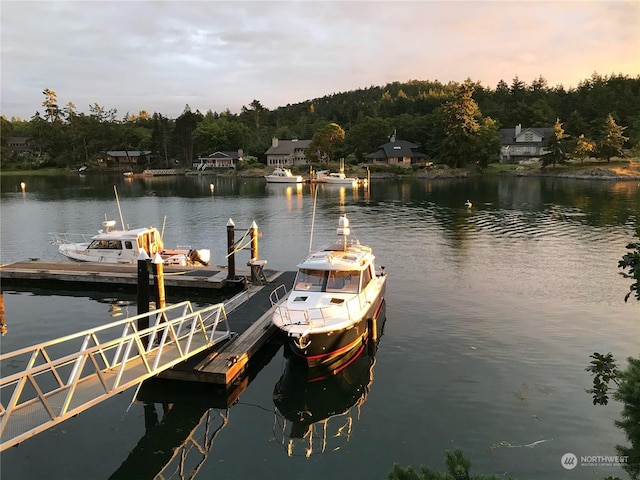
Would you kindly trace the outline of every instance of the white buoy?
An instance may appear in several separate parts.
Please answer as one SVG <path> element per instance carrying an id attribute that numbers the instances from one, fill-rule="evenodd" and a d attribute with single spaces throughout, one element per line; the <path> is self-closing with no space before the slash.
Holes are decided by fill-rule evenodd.
<path id="1" fill-rule="evenodd" d="M 21 191 L 24 193 L 26 190 L 26 184 L 24 181 L 20 183 Z"/>
<path id="2" fill-rule="evenodd" d="M 214 184 L 210 184 L 210 187 L 209 185 L 211 193 L 215 192 L 214 191 Z"/>

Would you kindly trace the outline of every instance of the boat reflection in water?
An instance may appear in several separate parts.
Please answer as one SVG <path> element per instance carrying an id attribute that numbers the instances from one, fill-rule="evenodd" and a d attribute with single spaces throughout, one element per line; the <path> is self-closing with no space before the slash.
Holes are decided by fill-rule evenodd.
<path id="1" fill-rule="evenodd" d="M 283 373 L 274 388 L 273 399 L 276 410 L 273 430 L 276 440 L 280 441 L 285 448 L 288 456 L 304 456 L 308 458 L 312 455 L 341 449 L 351 438 L 354 422 L 360 419 L 360 408 L 365 401 L 374 379 L 375 356 L 386 318 L 383 312 L 375 326 L 370 324 L 366 342 L 360 345 L 332 363 L 311 367 L 285 349 L 286 362 Z"/>

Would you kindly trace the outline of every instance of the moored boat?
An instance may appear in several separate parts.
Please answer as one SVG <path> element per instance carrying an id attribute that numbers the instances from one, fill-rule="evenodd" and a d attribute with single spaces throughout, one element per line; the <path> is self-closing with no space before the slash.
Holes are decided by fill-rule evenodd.
<path id="1" fill-rule="evenodd" d="M 365 343 L 369 324 L 376 321 L 383 310 L 386 281 L 384 267 L 378 272 L 375 267 L 375 258 L 371 248 L 349 238 L 350 232 L 349 222 L 346 216 L 340 217 L 337 233 L 342 238 L 338 241 L 325 246 L 310 255 L 299 265 L 293 288 L 284 301 L 278 301 L 279 289 L 273 292 L 271 300 L 274 307 L 272 322 L 283 333 L 286 342 L 294 355 L 304 360 L 311 366 L 333 361 Z"/>
<path id="2" fill-rule="evenodd" d="M 282 167 L 278 167 L 270 174 L 265 176 L 266 181 L 270 183 L 302 183 L 304 180 L 302 176 L 298 175 L 293 175 L 290 169 Z"/>
<path id="3" fill-rule="evenodd" d="M 323 175 L 318 181 L 330 184 L 356 185 L 359 183 L 359 179 L 356 177 L 347 177 L 345 173 L 341 172 L 331 172 Z"/>
<path id="4" fill-rule="evenodd" d="M 99 231 L 96 235 L 75 234 L 50 232 L 52 243 L 57 246 L 60 254 L 77 261 L 120 264 L 135 264 L 143 251 L 150 257 L 160 254 L 164 264 L 170 265 L 195 266 L 205 266 L 209 264 L 210 254 L 209 249 L 199 249 L 183 248 L 169 249 L 165 248 L 160 234 L 155 227 L 146 227 L 128 230 L 111 230 L 115 225 L 115 221 L 104 220 L 103 225 L 104 229 Z"/>

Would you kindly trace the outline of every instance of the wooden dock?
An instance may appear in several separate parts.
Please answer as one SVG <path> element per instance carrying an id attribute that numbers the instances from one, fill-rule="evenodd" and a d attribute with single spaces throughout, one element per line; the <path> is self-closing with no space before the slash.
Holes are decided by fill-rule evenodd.
<path id="1" fill-rule="evenodd" d="M 33 259 L 0 266 L 0 278 L 3 288 L 15 286 L 28 287 L 44 287 L 52 289 L 137 292 L 137 264 L 111 264 L 61 261 L 55 262 L 45 262 L 38 259 Z M 238 282 L 229 282 L 227 267 L 220 266 L 194 267 L 164 266 L 164 285 L 168 294 L 202 294 L 219 293 L 230 287 L 237 288 Z M 243 279 L 251 279 L 250 267 L 236 269 L 236 278 L 242 284 Z M 264 273 L 268 282 L 280 272 L 265 269 Z M 150 274 L 150 283 L 154 277 Z"/>
<path id="2" fill-rule="evenodd" d="M 245 290 L 246 299 L 227 314 L 229 324 L 234 336 L 231 340 L 215 346 L 160 374 L 158 378 L 222 385 L 228 390 L 231 385 L 240 393 L 244 388 L 238 388 L 243 381 L 248 381 L 248 371 L 257 355 L 275 335 L 276 329 L 271 323 L 272 308 L 269 297 L 276 288 L 283 284 L 290 290 L 294 282 L 295 272 L 282 272 L 264 269 L 266 285 L 252 285 Z M 72 291 L 120 291 L 135 292 L 137 288 L 137 266 L 91 263 L 67 262 L 42 262 L 38 260 L 30 260 L 0 266 L 0 277 L 3 289 L 14 287 L 56 289 Z M 164 270 L 164 283 L 167 293 L 186 295 L 195 296 L 205 294 L 220 296 L 227 285 L 227 269 L 223 267 L 180 267 L 166 266 Z M 251 281 L 251 270 L 247 268 L 235 271 L 237 276 Z"/>
<path id="3" fill-rule="evenodd" d="M 276 277 L 267 285 L 258 287 L 257 291 L 248 298 L 247 302 L 231 312 L 228 317 L 231 330 L 238 334 L 232 340 L 215 347 L 204 355 L 197 356 L 160 374 L 158 378 L 211 383 L 230 386 L 242 381 L 255 356 L 274 336 L 277 330 L 271 323 L 271 317 L 272 309 L 269 296 L 279 285 L 284 284 L 289 291 L 293 283 L 295 276 L 295 272 L 284 272 Z"/>

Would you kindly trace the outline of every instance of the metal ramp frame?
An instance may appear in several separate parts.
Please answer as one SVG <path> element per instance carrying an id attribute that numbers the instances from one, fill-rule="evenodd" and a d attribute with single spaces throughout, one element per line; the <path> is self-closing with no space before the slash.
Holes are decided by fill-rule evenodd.
<path id="1" fill-rule="evenodd" d="M 231 336 L 224 304 L 220 303 L 195 311 L 189 301 L 180 303 L 16 351 L 0 355 L 0 366 L 4 376 L 11 370 L 24 369 L 0 379 L 0 451 L 17 444 L 163 371 Z M 151 327 L 138 331 L 137 322 L 147 317 Z"/>

